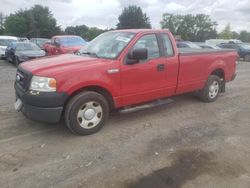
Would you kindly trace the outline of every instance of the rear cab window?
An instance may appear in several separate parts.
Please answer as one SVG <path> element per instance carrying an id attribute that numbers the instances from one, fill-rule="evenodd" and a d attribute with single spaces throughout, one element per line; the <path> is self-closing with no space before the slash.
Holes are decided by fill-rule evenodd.
<path id="1" fill-rule="evenodd" d="M 169 57 L 174 56 L 174 52 L 172 43 L 167 33 L 163 33 L 159 35 L 161 36 L 163 43 L 163 50 L 164 56 L 165 56 Z"/>

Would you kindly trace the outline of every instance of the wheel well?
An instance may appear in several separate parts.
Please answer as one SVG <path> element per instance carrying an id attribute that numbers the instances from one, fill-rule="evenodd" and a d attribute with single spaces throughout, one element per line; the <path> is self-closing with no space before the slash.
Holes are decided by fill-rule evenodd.
<path id="1" fill-rule="evenodd" d="M 115 106 L 114 105 L 114 101 L 112 96 L 109 91 L 102 87 L 98 86 L 88 86 L 83 88 L 82 88 L 72 93 L 67 100 L 65 104 L 67 104 L 70 99 L 74 96 L 81 92 L 86 91 L 93 91 L 98 93 L 105 97 L 105 98 L 107 101 L 109 105 L 110 110 L 113 110 Z"/>
<path id="2" fill-rule="evenodd" d="M 218 69 L 214 70 L 211 74 L 211 75 L 215 75 L 219 77 L 224 80 L 225 79 L 224 70 L 222 69 Z"/>
<path id="3" fill-rule="evenodd" d="M 224 93 L 225 91 L 225 77 L 224 70 L 222 69 L 218 69 L 214 70 L 211 74 L 211 75 L 215 75 L 218 76 L 221 80 L 221 92 Z"/>

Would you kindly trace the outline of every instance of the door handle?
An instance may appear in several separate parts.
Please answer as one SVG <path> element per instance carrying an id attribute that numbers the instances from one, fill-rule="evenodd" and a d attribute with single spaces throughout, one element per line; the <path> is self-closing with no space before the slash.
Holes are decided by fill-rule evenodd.
<path id="1" fill-rule="evenodd" d="M 157 67 L 157 71 L 164 71 L 165 69 L 165 65 L 163 64 L 158 64 Z"/>

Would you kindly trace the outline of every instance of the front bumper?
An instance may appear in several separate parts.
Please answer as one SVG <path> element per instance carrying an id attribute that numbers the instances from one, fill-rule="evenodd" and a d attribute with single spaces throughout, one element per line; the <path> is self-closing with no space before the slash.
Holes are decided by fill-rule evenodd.
<path id="1" fill-rule="evenodd" d="M 19 85 L 15 83 L 16 97 L 22 101 L 22 105 L 21 110 L 24 115 L 30 119 L 37 121 L 51 123 L 55 123 L 60 121 L 63 110 L 63 107 L 66 100 L 68 96 L 66 93 L 48 92 L 35 92 L 30 90 L 24 91 Z"/>
<path id="2" fill-rule="evenodd" d="M 21 109 L 22 113 L 28 118 L 36 121 L 50 123 L 56 123 L 60 121 L 63 109 L 63 107 L 51 107 L 47 108 L 41 107 L 33 106 L 26 104 L 23 103 L 23 105 Z"/>

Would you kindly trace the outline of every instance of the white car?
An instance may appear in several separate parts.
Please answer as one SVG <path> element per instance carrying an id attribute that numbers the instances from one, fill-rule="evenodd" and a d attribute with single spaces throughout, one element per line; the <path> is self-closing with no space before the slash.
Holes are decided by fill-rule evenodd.
<path id="1" fill-rule="evenodd" d="M 0 58 L 5 58 L 5 51 L 7 47 L 9 44 L 9 43 L 13 42 L 18 41 L 18 38 L 17 37 L 9 36 L 0 36 Z"/>

